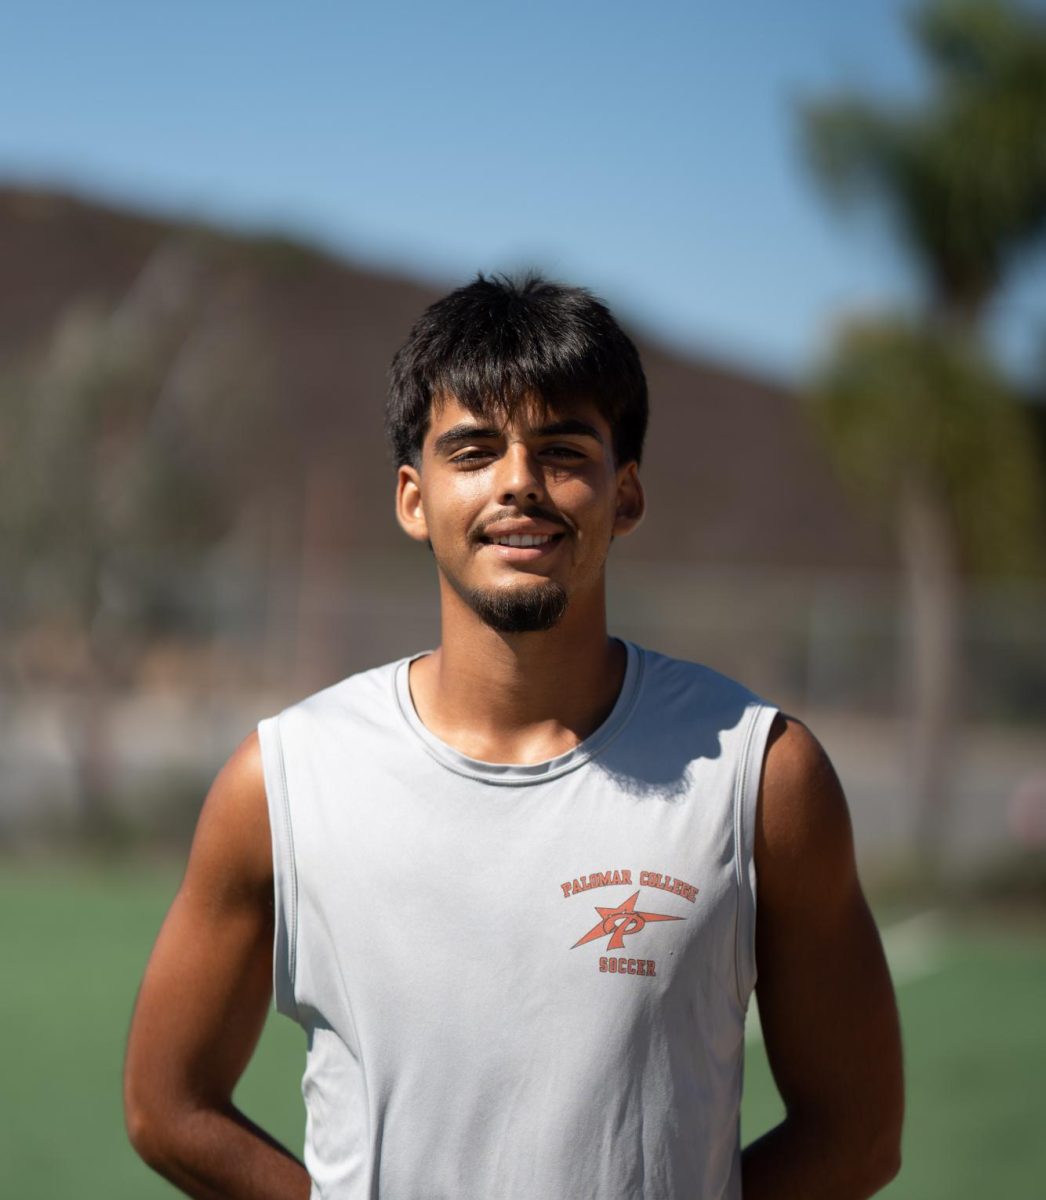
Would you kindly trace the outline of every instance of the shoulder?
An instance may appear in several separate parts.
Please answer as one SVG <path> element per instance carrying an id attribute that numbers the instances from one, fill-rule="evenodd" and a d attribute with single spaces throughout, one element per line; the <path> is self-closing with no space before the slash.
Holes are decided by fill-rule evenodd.
<path id="1" fill-rule="evenodd" d="M 675 657 L 639 646 L 635 646 L 641 666 L 645 688 L 649 694 L 660 698 L 675 697 L 689 706 L 697 705 L 702 709 L 712 708 L 733 709 L 739 713 L 752 704 L 765 703 L 758 695 L 742 683 L 701 663 Z"/>
<path id="2" fill-rule="evenodd" d="M 793 716 L 777 712 L 768 735 L 760 794 L 761 823 L 768 828 L 800 827 L 808 834 L 815 832 L 825 819 L 845 808 L 841 787 L 833 766 L 824 748 L 805 724 Z"/>
<path id="3" fill-rule="evenodd" d="M 233 898 L 250 894 L 269 894 L 272 886 L 272 857 L 267 798 L 260 740 L 257 731 L 252 731 L 233 752 L 217 774 L 206 796 L 194 835 L 186 881 Z"/>
<path id="4" fill-rule="evenodd" d="M 839 779 L 826 751 L 807 726 L 793 716 L 777 713 L 768 736 L 758 800 L 755 839 L 755 861 L 761 892 L 777 895 L 779 882 L 797 900 L 843 882 L 853 874 L 853 845 L 849 811 Z"/>
<path id="5" fill-rule="evenodd" d="M 347 716 L 372 716 L 384 707 L 395 703 L 396 681 L 399 669 L 417 655 L 412 655 L 357 672 L 291 703 L 270 720 L 277 721 L 281 727 L 291 724 L 307 725 L 332 720 L 342 720 Z"/>

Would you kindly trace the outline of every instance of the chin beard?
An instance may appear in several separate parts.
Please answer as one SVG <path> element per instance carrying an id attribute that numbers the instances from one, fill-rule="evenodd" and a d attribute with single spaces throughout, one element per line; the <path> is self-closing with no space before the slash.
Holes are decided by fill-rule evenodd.
<path id="1" fill-rule="evenodd" d="M 547 631 L 557 624 L 566 610 L 568 599 L 567 591 L 558 582 L 547 580 L 540 585 L 517 588 L 484 589 L 464 589 L 460 594 L 473 611 L 491 628 L 502 633 L 523 633 Z"/>

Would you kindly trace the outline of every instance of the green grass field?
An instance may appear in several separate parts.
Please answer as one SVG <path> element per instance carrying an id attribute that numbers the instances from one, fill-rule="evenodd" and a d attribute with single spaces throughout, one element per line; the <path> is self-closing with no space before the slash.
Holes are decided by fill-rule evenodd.
<path id="1" fill-rule="evenodd" d="M 146 871 L 14 867 L 9 862 L 0 868 L 0 1071 L 0 1196 L 31 1200 L 147 1200 L 175 1194 L 136 1160 L 124 1137 L 120 1100 L 122 1049 L 133 998 L 150 946 L 177 879 L 169 867 Z M 935 939 L 931 971 L 908 970 L 899 988 L 906 1043 L 908 1110 L 903 1173 L 883 1195 L 899 1200 L 959 1200 L 998 1196 L 1019 1200 L 1046 1194 L 1046 934 L 948 924 Z M 289 1021 L 273 1017 L 239 1093 L 241 1107 L 289 1145 L 300 1150 L 303 1120 L 298 1081 L 305 1040 Z M 743 1125 L 746 1140 L 776 1122 L 781 1110 L 760 1045 L 749 1052 Z"/>

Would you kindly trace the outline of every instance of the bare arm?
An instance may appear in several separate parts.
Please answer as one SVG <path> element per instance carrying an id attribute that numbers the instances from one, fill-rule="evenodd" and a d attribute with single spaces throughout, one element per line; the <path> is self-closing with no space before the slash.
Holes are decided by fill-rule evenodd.
<path id="1" fill-rule="evenodd" d="M 253 733 L 237 750 L 217 778 L 207 798 L 197 828 L 184 880 L 163 925 L 143 979 L 131 1027 L 125 1070 L 125 1110 L 130 1140 L 146 1162 L 185 1192 L 202 1200 L 307 1200 L 311 1181 L 300 1162 L 232 1106 L 232 1092 L 257 1044 L 271 997 L 273 916 L 271 846 L 258 738 Z"/>
<path id="2" fill-rule="evenodd" d="M 805 727 L 792 718 L 777 717 L 766 756 L 757 821 L 755 851 L 758 899 L 756 943 L 759 1009 L 769 1061 L 787 1112 L 784 1121 L 743 1151 L 743 1193 L 746 1200 L 860 1200 L 875 1193 L 894 1177 L 899 1167 L 903 1093 L 899 1024 L 892 986 L 878 934 L 857 878 L 849 814 L 839 782 L 824 751 Z"/>

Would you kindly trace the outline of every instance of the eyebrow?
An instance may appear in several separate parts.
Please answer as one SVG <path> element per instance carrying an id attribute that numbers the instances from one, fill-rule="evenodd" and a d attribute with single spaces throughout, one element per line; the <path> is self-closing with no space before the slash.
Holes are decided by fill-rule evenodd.
<path id="1" fill-rule="evenodd" d="M 602 445 L 603 438 L 595 427 L 589 423 L 575 418 L 566 418 L 540 427 L 536 432 L 538 436 L 553 436 L 576 435 L 591 437 Z"/>
<path id="2" fill-rule="evenodd" d="M 474 440 L 486 440 L 495 439 L 501 435 L 501 431 L 492 427 L 487 427 L 466 423 L 461 423 L 444 432 L 434 441 L 434 452 L 441 453 L 451 450 L 459 444 Z"/>
<path id="3" fill-rule="evenodd" d="M 497 428 L 481 426 L 468 423 L 461 423 L 444 432 L 434 441 L 434 452 L 439 453 L 447 453 L 460 444 L 475 440 L 492 440 L 503 436 L 503 431 Z M 544 425 L 533 431 L 537 437 L 550 437 L 572 435 L 590 437 L 603 445 L 603 439 L 596 427 L 587 422 L 574 418 L 566 418 Z"/>

